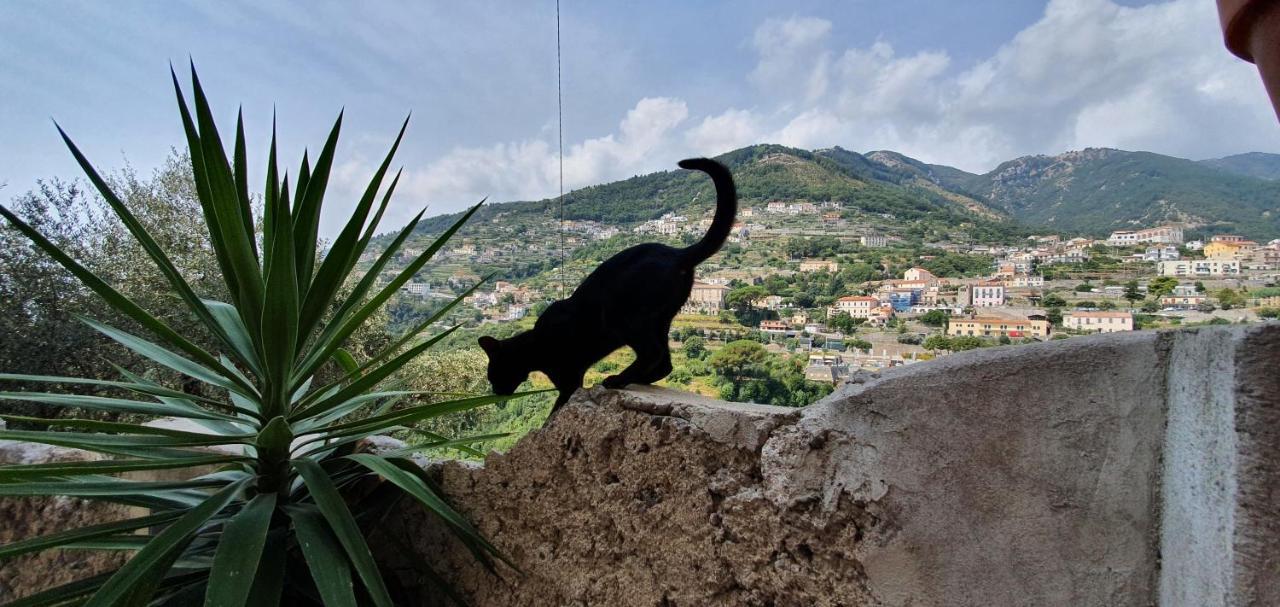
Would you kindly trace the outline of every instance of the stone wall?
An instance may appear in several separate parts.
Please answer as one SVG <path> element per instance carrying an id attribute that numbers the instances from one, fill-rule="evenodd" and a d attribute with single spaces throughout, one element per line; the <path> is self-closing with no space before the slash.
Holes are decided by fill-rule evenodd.
<path id="1" fill-rule="evenodd" d="M 488 573 L 428 515 L 407 500 L 374 537 L 374 547 L 396 586 L 415 605 L 446 604 L 438 580 L 445 579 L 473 606 L 538 605 L 910 605 L 1219 606 L 1280 605 L 1280 324 L 1114 334 L 1025 346 L 984 349 L 879 374 L 862 374 L 813 407 L 794 409 L 725 403 L 658 388 L 583 391 L 549 425 L 481 465 L 453 462 L 431 466 L 448 499 L 520 567 Z M 1 541 L 117 516 L 70 501 L 0 501 Z M 64 581 L 112 564 L 57 552 L 46 559 L 0 564 L 0 598 L 18 597 L 45 580 Z M 14 459 L 0 444 L 0 459 Z"/>
<path id="2" fill-rule="evenodd" d="M 981 350 L 859 378 L 816 405 L 800 410 L 725 404 L 657 388 L 584 391 L 554 421 L 504 454 L 491 454 L 483 466 L 448 462 L 437 471 L 444 491 L 523 571 L 487 574 L 420 510 L 405 509 L 378 540 L 380 552 L 423 605 L 443 604 L 432 577 L 449 579 L 472 605 L 1272 605 L 1280 589 L 1279 401 L 1280 325 L 1104 335 L 1036 345 Z"/>
<path id="3" fill-rule="evenodd" d="M 103 551 L 79 550 L 49 550 L 0 561 L 0 601 L 6 604 L 44 589 L 78 580 L 118 568 L 125 561 L 122 554 Z M 64 497 L 34 498 L 0 498 L 0 545 L 35 536 L 127 518 L 131 515 L 124 506 Z M 15 464 L 97 459 L 96 455 L 77 450 L 4 441 L 0 441 L 0 462 Z"/>

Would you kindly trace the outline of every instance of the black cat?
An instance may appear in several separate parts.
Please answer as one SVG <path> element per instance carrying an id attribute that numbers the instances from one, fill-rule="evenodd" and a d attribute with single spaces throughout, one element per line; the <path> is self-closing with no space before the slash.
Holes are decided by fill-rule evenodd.
<path id="1" fill-rule="evenodd" d="M 478 341 L 489 357 L 488 378 L 496 394 L 512 394 L 533 370 L 545 373 L 559 392 L 552 414 L 559 409 L 582 384 L 586 370 L 619 347 L 630 346 L 637 355 L 634 363 L 601 383 L 607 388 L 619 388 L 631 383 L 648 384 L 664 378 L 672 369 L 668 344 L 669 325 L 691 293 L 695 267 L 719 250 L 730 234 L 735 218 L 737 202 L 735 187 L 729 170 L 718 162 L 704 158 L 680 160 L 681 168 L 704 171 L 711 177 L 717 192 L 717 206 L 710 229 L 700 241 L 682 250 L 653 242 L 628 248 L 605 261 L 584 280 L 569 298 L 552 303 L 538 319 L 533 329 L 501 341 L 485 335 Z"/>

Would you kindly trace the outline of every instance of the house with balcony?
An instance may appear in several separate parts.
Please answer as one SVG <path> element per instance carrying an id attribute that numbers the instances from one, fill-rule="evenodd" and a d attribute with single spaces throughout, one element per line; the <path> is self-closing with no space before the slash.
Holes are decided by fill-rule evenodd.
<path id="1" fill-rule="evenodd" d="M 1160 276 L 1183 277 L 1227 277 L 1240 275 L 1241 269 L 1241 264 L 1238 260 L 1213 259 L 1185 260 L 1164 261 L 1157 263 L 1157 271 Z"/>
<path id="2" fill-rule="evenodd" d="M 1027 338 L 1046 340 L 1050 335 L 1052 328 L 1047 318 L 1041 315 L 1034 315 L 1027 317 L 1009 317 L 993 315 L 974 315 L 966 317 L 953 317 L 948 320 L 946 335 L 954 337 L 959 336 L 970 336 L 990 338 L 1008 337 L 1012 339 Z"/>
<path id="3" fill-rule="evenodd" d="M 859 296 L 847 296 L 837 300 L 831 309 L 833 313 L 843 313 L 847 314 L 852 318 L 857 318 L 870 319 L 881 305 L 879 300 L 875 297 Z"/>
<path id="4" fill-rule="evenodd" d="M 1004 306 L 1006 299 L 1006 292 L 1004 282 L 997 280 L 985 280 L 972 285 L 962 285 L 958 292 L 958 304 L 965 307 L 970 306 L 976 308 Z"/>

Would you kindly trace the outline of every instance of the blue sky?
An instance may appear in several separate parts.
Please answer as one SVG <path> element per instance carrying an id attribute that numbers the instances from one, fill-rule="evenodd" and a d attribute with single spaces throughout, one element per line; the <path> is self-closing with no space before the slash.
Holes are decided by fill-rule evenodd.
<path id="1" fill-rule="evenodd" d="M 1222 47 L 1212 3 L 1198 0 L 1147 3 L 1086 0 L 763 2 L 594 2 L 562 0 L 567 187 L 574 188 L 666 168 L 688 155 L 720 153 L 750 143 L 773 142 L 809 148 L 837 145 L 859 151 L 893 149 L 924 160 L 981 172 L 1018 155 L 1109 145 L 1201 159 L 1246 151 L 1280 151 L 1280 130 L 1252 67 L 1231 57 Z M 182 138 L 167 66 L 194 59 L 220 118 L 229 129 L 238 104 L 244 107 L 252 154 L 264 156 L 273 106 L 278 113 L 283 154 L 296 159 L 304 146 L 317 148 L 339 108 L 347 109 L 327 226 L 336 225 L 409 111 L 414 115 L 400 161 L 407 172 L 388 226 L 429 203 L 433 212 L 453 211 L 486 195 L 496 201 L 552 196 L 556 188 L 554 2 L 41 2 L 18 0 L 0 4 L 0 19 L 9 26 L 0 41 L 0 182 L 0 200 L 33 188 L 37 178 L 78 175 L 49 120 L 57 119 L 101 169 L 154 168 Z"/>

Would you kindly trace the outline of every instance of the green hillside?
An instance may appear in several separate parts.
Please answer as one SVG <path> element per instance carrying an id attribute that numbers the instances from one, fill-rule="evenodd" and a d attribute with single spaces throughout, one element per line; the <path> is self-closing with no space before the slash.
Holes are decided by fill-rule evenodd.
<path id="1" fill-rule="evenodd" d="M 735 173 L 743 209 L 773 201 L 840 202 L 845 220 L 921 240 L 999 241 L 1034 230 L 1101 235 L 1116 230 L 1178 221 L 1205 233 L 1238 232 L 1263 241 L 1280 237 L 1280 182 L 1241 174 L 1247 172 L 1264 176 L 1280 155 L 1254 153 L 1198 162 L 1151 153 L 1094 148 L 1049 156 L 1026 156 L 1006 162 L 982 176 L 946 166 L 928 164 L 892 151 L 854 152 L 839 147 L 810 151 L 775 145 L 754 145 L 719 156 Z M 625 228 L 672 212 L 698 218 L 710 214 L 715 194 L 706 178 L 674 169 L 580 189 L 566 196 L 564 211 L 566 219 L 596 221 Z M 557 216 L 556 200 L 491 204 L 471 223 L 553 222 Z M 427 219 L 419 229 L 423 235 L 439 232 L 457 217 L 452 215 Z"/>
<path id="2" fill-rule="evenodd" d="M 1280 179 L 1280 154 L 1276 154 L 1257 152 L 1250 152 L 1221 158 L 1198 161 L 1203 165 L 1220 170 L 1240 175 L 1270 180 Z"/>
<path id="3" fill-rule="evenodd" d="M 743 209 L 771 201 L 840 201 L 846 214 L 876 216 L 904 230 L 946 232 L 964 224 L 986 236 L 1012 228 L 1006 217 L 971 198 L 951 192 L 907 172 L 839 148 L 814 152 L 775 145 L 753 145 L 717 157 L 733 170 Z M 673 212 L 697 217 L 710 213 L 714 203 L 714 189 L 703 175 L 674 169 L 575 190 L 566 195 L 563 212 L 566 219 L 596 221 L 611 225 L 627 226 Z M 550 221 L 558 216 L 558 205 L 554 199 L 488 205 L 471 223 L 486 223 L 500 217 L 505 222 L 536 219 Z M 424 235 L 440 232 L 456 218 L 456 214 L 425 219 L 418 231 Z"/>
<path id="4" fill-rule="evenodd" d="M 962 188 L 983 199 L 990 206 L 1005 211 L 1024 224 L 1044 226 L 1057 231 L 1103 234 L 1112 230 L 1152 225 L 1167 222 L 1182 222 L 1208 233 L 1237 232 L 1259 239 L 1280 238 L 1280 183 L 1234 174 L 1188 160 L 1151 153 L 1092 148 L 1053 156 L 1027 156 L 1003 163 L 990 173 L 972 178 L 952 177 L 942 183 L 956 189 Z"/>

